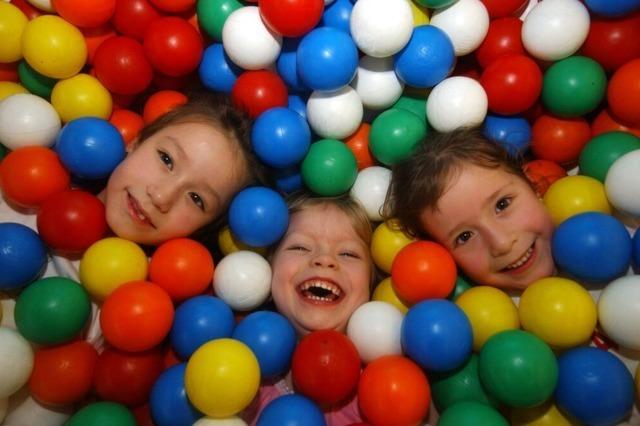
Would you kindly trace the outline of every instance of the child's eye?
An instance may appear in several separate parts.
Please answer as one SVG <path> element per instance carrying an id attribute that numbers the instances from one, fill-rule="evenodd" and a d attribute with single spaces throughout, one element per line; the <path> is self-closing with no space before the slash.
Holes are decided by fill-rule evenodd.
<path id="1" fill-rule="evenodd" d="M 173 170 L 173 161 L 170 155 L 163 151 L 159 150 L 157 150 L 158 155 L 161 161 L 166 165 L 169 170 Z"/>
<path id="2" fill-rule="evenodd" d="M 340 256 L 348 257 L 358 259 L 360 259 L 360 257 L 357 253 L 350 251 L 345 251 L 340 253 Z"/>
<path id="3" fill-rule="evenodd" d="M 498 201 L 495 206 L 496 212 L 500 212 L 508 208 L 512 202 L 512 199 L 509 197 L 505 197 L 498 200 Z"/>
<path id="4" fill-rule="evenodd" d="M 471 239 L 472 235 L 473 234 L 469 231 L 465 231 L 461 233 L 460 233 L 456 239 L 454 245 L 456 246 L 465 244 L 465 243 Z"/>
<path id="5" fill-rule="evenodd" d="M 191 192 L 190 191 L 189 195 L 191 199 L 194 203 L 197 206 L 202 210 L 204 211 L 205 209 L 204 201 L 202 199 L 197 193 Z"/>
<path id="6" fill-rule="evenodd" d="M 288 251 L 295 251 L 306 252 L 310 250 L 305 247 L 300 245 L 292 245 L 287 248 Z"/>

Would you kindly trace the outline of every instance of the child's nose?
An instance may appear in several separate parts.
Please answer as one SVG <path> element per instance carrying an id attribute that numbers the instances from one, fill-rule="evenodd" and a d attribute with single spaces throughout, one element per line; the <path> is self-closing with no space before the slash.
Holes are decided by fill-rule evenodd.
<path id="1" fill-rule="evenodd" d="M 318 253 L 312 258 L 312 262 L 313 266 L 318 267 L 322 267 L 334 269 L 337 267 L 337 263 L 332 255 L 325 253 Z"/>
<path id="2" fill-rule="evenodd" d="M 517 239 L 515 235 L 505 230 L 495 230 L 489 233 L 490 245 L 491 254 L 495 257 L 501 256 L 509 253 L 512 249 Z"/>
<path id="3" fill-rule="evenodd" d="M 173 203 L 178 192 L 177 185 L 166 184 L 164 185 L 149 185 L 147 191 L 152 203 L 157 209 L 163 213 L 165 213 L 169 211 Z"/>

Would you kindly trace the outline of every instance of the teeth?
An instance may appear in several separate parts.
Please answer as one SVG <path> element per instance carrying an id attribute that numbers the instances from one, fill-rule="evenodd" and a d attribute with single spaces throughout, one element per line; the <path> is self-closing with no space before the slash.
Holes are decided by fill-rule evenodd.
<path id="1" fill-rule="evenodd" d="M 341 296 L 341 289 L 337 286 L 331 283 L 325 281 L 315 280 L 307 281 L 300 285 L 300 289 L 303 291 L 309 290 L 310 288 L 315 287 L 321 288 L 331 292 L 331 293 L 337 297 Z M 308 297 L 315 300 L 325 300 L 328 298 L 325 298 L 313 295 L 309 295 Z"/>
<path id="2" fill-rule="evenodd" d="M 533 251 L 533 247 L 530 247 L 520 259 L 516 262 L 508 266 L 506 269 L 514 269 L 521 266 L 523 264 L 529 259 Z"/>

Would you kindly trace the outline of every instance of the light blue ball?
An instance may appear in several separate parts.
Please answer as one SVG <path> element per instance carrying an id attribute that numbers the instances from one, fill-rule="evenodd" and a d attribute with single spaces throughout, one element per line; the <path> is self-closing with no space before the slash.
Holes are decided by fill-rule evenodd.
<path id="1" fill-rule="evenodd" d="M 186 364 L 182 363 L 173 366 L 165 370 L 157 379 L 151 391 L 149 403 L 151 415 L 155 425 L 160 426 L 190 426 L 203 416 L 189 401 L 186 393 L 184 380 Z"/>
<path id="2" fill-rule="evenodd" d="M 295 166 L 302 161 L 309 149 L 311 142 L 311 132 L 307 121 L 296 112 L 288 108 L 276 107 L 263 112 L 255 121 L 252 130 L 251 138 L 254 151 L 261 161 L 268 166 L 276 168 L 285 168 Z"/>
<path id="3" fill-rule="evenodd" d="M 319 407 L 313 402 L 305 397 L 298 394 L 291 394 L 278 397 L 269 403 L 260 414 L 257 421 L 257 426 L 324 426 L 326 425 L 323 413 Z"/>
<path id="4" fill-rule="evenodd" d="M 340 30 L 350 35 L 350 19 L 353 7 L 353 3 L 349 0 L 336 0 L 326 7 L 319 25 L 326 27 L 332 27 Z"/>
<path id="5" fill-rule="evenodd" d="M 224 51 L 222 43 L 213 43 L 205 50 L 199 68 L 199 77 L 205 87 L 214 91 L 230 94 L 235 83 L 238 77 L 243 71 L 242 69 L 233 63 Z"/>
<path id="6" fill-rule="evenodd" d="M 289 217 L 287 205 L 283 198 L 277 192 L 265 187 L 250 187 L 237 194 L 231 203 L 229 210 L 229 225 L 232 233 L 242 242 L 253 247 L 265 247 L 277 242 L 284 234 L 288 226 Z"/>
<path id="7" fill-rule="evenodd" d="M 276 65 L 278 73 L 287 86 L 290 91 L 295 92 L 304 92 L 309 90 L 300 77 L 297 70 L 297 51 L 301 38 L 286 38 L 283 43 L 283 46 L 280 54 L 276 62 Z"/>

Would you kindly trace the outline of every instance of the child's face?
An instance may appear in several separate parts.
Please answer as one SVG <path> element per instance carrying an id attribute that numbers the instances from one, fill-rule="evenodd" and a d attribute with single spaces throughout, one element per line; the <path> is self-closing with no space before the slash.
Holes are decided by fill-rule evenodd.
<path id="1" fill-rule="evenodd" d="M 328 204 L 309 207 L 292 215 L 287 232 L 275 252 L 272 262 L 272 295 L 278 310 L 289 319 L 301 335 L 317 330 L 326 329 L 344 330 L 351 315 L 358 307 L 369 300 L 369 288 L 372 270 L 372 265 L 368 247 L 354 230 L 351 219 L 336 206 Z"/>
<path id="2" fill-rule="evenodd" d="M 246 179 L 246 167 L 239 152 L 229 139 L 210 124 L 199 122 L 187 122 L 169 126 L 159 131 L 137 146 L 113 172 L 103 193 L 105 202 L 107 223 L 116 235 L 142 244 L 157 245 L 169 239 L 188 236 L 203 226 L 211 222 L 221 214 L 231 198 L 242 186 Z"/>
<path id="3" fill-rule="evenodd" d="M 523 289 L 536 280 L 553 274 L 554 268 L 550 244 L 553 228 L 550 217 L 543 205 L 525 180 L 502 169 L 492 169 L 469 165 L 463 167 L 459 174 L 452 178 L 438 204 L 438 209 L 425 211 L 421 214 L 421 223 L 427 233 L 450 250 L 458 266 L 476 283 L 498 287 Z"/>

